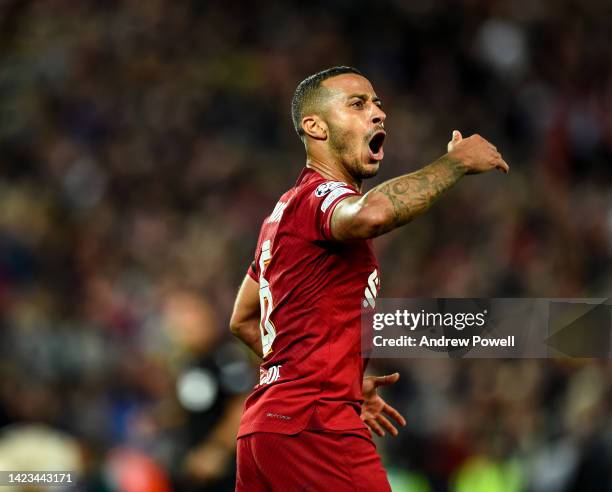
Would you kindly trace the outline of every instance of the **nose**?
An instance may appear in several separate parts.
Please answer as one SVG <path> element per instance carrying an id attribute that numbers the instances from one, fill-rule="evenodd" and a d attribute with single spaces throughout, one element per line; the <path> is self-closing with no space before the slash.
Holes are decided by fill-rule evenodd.
<path id="1" fill-rule="evenodd" d="M 378 106 L 374 104 L 374 109 L 372 115 L 372 123 L 376 125 L 382 125 L 386 119 L 386 115 L 382 109 Z"/>

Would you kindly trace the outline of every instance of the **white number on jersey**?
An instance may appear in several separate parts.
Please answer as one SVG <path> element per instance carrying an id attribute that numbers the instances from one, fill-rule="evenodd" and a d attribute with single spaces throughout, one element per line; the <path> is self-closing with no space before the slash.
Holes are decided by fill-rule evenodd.
<path id="1" fill-rule="evenodd" d="M 260 327 L 263 355 L 264 359 L 272 349 L 272 344 L 276 336 L 276 330 L 270 318 L 274 306 L 271 292 L 269 284 L 264 275 L 265 269 L 271 258 L 271 244 L 270 240 L 266 240 L 262 245 L 259 263 L 260 272 L 259 283 L 259 291 L 261 318 Z"/>
<path id="2" fill-rule="evenodd" d="M 368 276 L 368 286 L 365 287 L 364 293 L 365 299 L 363 302 L 364 307 L 370 306 L 371 308 L 375 308 L 376 299 L 378 292 L 378 287 L 380 284 L 380 278 L 379 280 L 377 269 L 376 269 Z"/>

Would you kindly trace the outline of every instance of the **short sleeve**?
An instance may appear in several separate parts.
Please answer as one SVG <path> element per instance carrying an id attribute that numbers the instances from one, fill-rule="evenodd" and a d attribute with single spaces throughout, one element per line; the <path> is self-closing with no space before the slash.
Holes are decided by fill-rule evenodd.
<path id="1" fill-rule="evenodd" d="M 257 270 L 257 265 L 256 261 L 252 261 L 248 268 L 247 273 L 254 281 L 259 282 L 259 276 Z"/>
<path id="2" fill-rule="evenodd" d="M 329 181 L 321 183 L 309 192 L 306 201 L 305 212 L 309 214 L 312 221 L 314 238 L 317 240 L 329 240 L 333 239 L 331 232 L 331 220 L 333 212 L 338 203 L 351 196 L 358 196 L 361 194 L 350 186 L 343 182 Z"/>
<path id="3" fill-rule="evenodd" d="M 261 245 L 263 230 L 261 230 L 258 239 L 253 257 L 253 259 L 249 265 L 246 274 L 252 278 L 255 282 L 259 283 L 260 272 L 259 267 L 259 254 Z"/>

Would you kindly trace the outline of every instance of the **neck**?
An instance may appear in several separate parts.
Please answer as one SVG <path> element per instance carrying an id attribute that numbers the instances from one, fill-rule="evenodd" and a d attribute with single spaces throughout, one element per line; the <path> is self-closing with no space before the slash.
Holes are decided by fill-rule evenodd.
<path id="1" fill-rule="evenodd" d="M 347 172 L 345 168 L 339 164 L 333 163 L 334 164 L 329 164 L 310 155 L 307 155 L 306 167 L 314 170 L 326 178 L 336 181 L 341 181 L 351 185 L 361 192 L 362 181 L 355 178 Z"/>

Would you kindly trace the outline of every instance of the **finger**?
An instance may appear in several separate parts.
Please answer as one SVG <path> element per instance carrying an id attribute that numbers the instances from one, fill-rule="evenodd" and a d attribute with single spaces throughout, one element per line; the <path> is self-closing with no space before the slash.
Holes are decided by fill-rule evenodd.
<path id="1" fill-rule="evenodd" d="M 376 422 L 376 420 L 370 418 L 365 420 L 365 423 L 369 426 L 371 430 L 379 436 L 384 438 L 385 433 L 381 426 Z"/>
<path id="2" fill-rule="evenodd" d="M 374 380 L 375 387 L 391 385 L 398 381 L 400 376 L 397 372 L 390 375 L 375 377 Z"/>
<path id="3" fill-rule="evenodd" d="M 388 415 L 392 418 L 399 424 L 403 426 L 407 425 L 406 424 L 406 421 L 404 417 L 394 408 L 391 406 L 387 404 L 383 407 L 383 412 Z"/>
<path id="4" fill-rule="evenodd" d="M 447 151 L 450 152 L 453 150 L 454 145 L 458 143 L 462 140 L 462 136 L 460 132 L 458 130 L 454 130 L 452 133 L 452 137 L 450 142 L 447 145 Z"/>
<path id="5" fill-rule="evenodd" d="M 508 165 L 500 156 L 496 163 L 495 167 L 499 170 L 507 174 L 509 171 L 509 167 Z"/>
<path id="6" fill-rule="evenodd" d="M 377 422 L 385 429 L 394 437 L 398 435 L 398 431 L 393 425 L 386 417 L 382 415 L 378 415 L 377 418 Z"/>
<path id="7" fill-rule="evenodd" d="M 505 161 L 503 159 L 500 153 L 495 151 L 493 151 L 490 158 L 492 166 L 501 171 L 505 173 L 509 172 L 509 167 Z"/>

